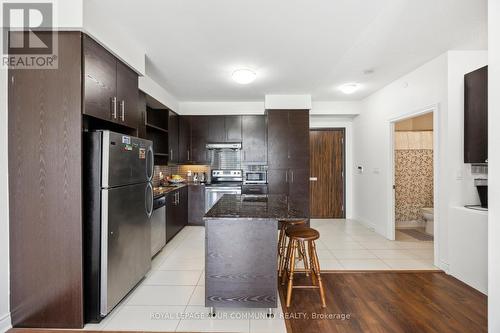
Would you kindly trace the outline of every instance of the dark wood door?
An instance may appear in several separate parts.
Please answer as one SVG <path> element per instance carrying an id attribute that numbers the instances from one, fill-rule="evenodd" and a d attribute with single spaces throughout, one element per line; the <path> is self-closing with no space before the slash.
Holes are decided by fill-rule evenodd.
<path id="1" fill-rule="evenodd" d="M 179 116 L 179 140 L 178 144 L 179 148 L 178 154 L 180 163 L 189 162 L 191 157 L 190 150 L 190 139 L 191 135 L 190 118 L 189 116 Z"/>
<path id="2" fill-rule="evenodd" d="M 208 142 L 225 142 L 226 140 L 225 125 L 225 117 L 223 116 L 209 116 L 208 123 Z"/>
<path id="3" fill-rule="evenodd" d="M 486 66 L 465 75 L 464 86 L 465 84 L 464 107 L 464 163 L 486 163 L 488 158 L 488 67 Z"/>
<path id="4" fill-rule="evenodd" d="M 294 206 L 309 217 L 310 194 L 309 191 L 309 168 L 304 169 L 289 169 L 288 173 L 289 191 L 289 201 L 293 208 Z"/>
<path id="5" fill-rule="evenodd" d="M 190 155 L 191 161 L 196 162 L 202 163 L 207 161 L 208 159 L 206 147 L 206 144 L 208 140 L 209 116 L 193 116 L 190 118 L 191 128 L 191 144 Z"/>
<path id="6" fill-rule="evenodd" d="M 225 133 L 226 139 L 225 137 L 226 142 L 241 142 L 242 140 L 242 117 L 240 116 L 225 116 L 225 129 L 226 135 Z"/>
<path id="7" fill-rule="evenodd" d="M 140 112 L 137 107 L 139 89 L 138 91 L 138 75 L 126 65 L 119 61 L 116 61 L 116 84 L 117 90 L 118 112 L 118 116 L 119 122 L 132 128 L 138 128 L 140 119 Z"/>
<path id="8" fill-rule="evenodd" d="M 330 129 L 326 130 L 310 130 L 310 175 L 311 179 L 310 184 L 310 210 L 312 218 L 345 218 L 344 199 L 345 195 L 344 162 L 344 129 Z"/>
<path id="9" fill-rule="evenodd" d="M 267 112 L 268 124 L 268 167 L 271 169 L 285 169 L 289 168 L 288 157 L 288 136 L 289 138 L 288 129 L 288 110 L 273 110 Z"/>
<path id="10" fill-rule="evenodd" d="M 268 190 L 270 194 L 278 194 L 287 195 L 289 194 L 288 173 L 288 169 L 268 169 Z"/>
<path id="11" fill-rule="evenodd" d="M 288 124 L 289 128 L 288 133 L 288 164 L 289 168 L 301 169 L 305 169 L 309 168 L 309 110 L 291 110 L 288 114 Z"/>
<path id="12" fill-rule="evenodd" d="M 267 164 L 267 125 L 266 116 L 260 115 L 250 115 L 242 117 L 242 159 L 243 163 L 262 164 Z"/>
<path id="13" fill-rule="evenodd" d="M 9 69 L 9 115 L 8 119 L 9 157 L 9 185 L 10 293 L 11 320 L 14 327 L 62 328 L 83 328 L 83 259 L 82 186 L 82 127 L 81 32 L 58 32 L 58 68 L 53 70 Z"/>
<path id="14" fill-rule="evenodd" d="M 169 111 L 168 122 L 168 142 L 169 152 L 168 150 L 169 158 L 169 162 L 174 163 L 179 162 L 179 117 L 174 111 Z"/>
<path id="15" fill-rule="evenodd" d="M 83 35 L 83 53 L 84 63 L 83 70 L 84 92 L 84 102 L 83 113 L 100 119 L 118 121 L 118 101 L 114 99 L 116 96 L 116 81 L 117 77 L 115 57 L 107 51 L 90 37 Z"/>

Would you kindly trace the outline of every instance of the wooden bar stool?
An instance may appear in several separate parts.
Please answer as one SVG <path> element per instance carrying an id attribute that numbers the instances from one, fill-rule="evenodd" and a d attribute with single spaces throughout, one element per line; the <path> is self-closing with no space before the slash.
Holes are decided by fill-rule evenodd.
<path id="1" fill-rule="evenodd" d="M 320 235 L 317 230 L 307 227 L 297 227 L 295 228 L 288 228 L 285 232 L 289 239 L 284 267 L 284 272 L 288 273 L 282 276 L 282 285 L 284 285 L 286 281 L 286 276 L 288 276 L 288 282 L 286 298 L 286 306 L 289 307 L 291 303 L 292 292 L 294 288 L 299 289 L 319 289 L 322 307 L 326 307 L 325 295 L 320 274 L 320 267 L 315 244 L 315 240 L 319 239 Z M 294 273 L 310 273 L 312 285 L 293 285 Z M 302 252 L 301 249 L 304 249 L 304 269 L 300 270 L 295 268 L 296 254 L 298 252 Z M 309 268 L 305 264 L 309 258 Z"/>
<path id="2" fill-rule="evenodd" d="M 307 221 L 308 220 L 278 220 L 279 235 L 278 242 L 278 247 L 277 251 L 278 257 L 278 276 L 281 277 L 284 266 L 286 247 L 286 236 L 285 232 L 288 228 L 298 226 L 305 226 Z"/>

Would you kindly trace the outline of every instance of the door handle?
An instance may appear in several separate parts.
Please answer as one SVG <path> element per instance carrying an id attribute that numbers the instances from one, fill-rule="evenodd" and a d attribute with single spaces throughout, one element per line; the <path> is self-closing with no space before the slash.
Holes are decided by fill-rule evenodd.
<path id="1" fill-rule="evenodd" d="M 111 98 L 111 115 L 112 119 L 117 119 L 117 100 L 116 96 L 115 96 Z"/>
<path id="2" fill-rule="evenodd" d="M 146 187 L 146 196 L 145 194 L 146 200 L 145 199 L 146 205 L 146 213 L 149 219 L 151 217 L 153 210 L 153 204 L 154 198 L 153 189 L 151 183 L 148 183 Z M 149 208 L 147 204 L 148 202 L 148 193 L 149 195 L 149 200 L 150 198 L 149 204 Z"/>
<path id="3" fill-rule="evenodd" d="M 120 100 L 120 105 L 121 117 L 121 121 L 124 122 L 125 122 L 125 102 L 123 99 L 121 102 Z"/>

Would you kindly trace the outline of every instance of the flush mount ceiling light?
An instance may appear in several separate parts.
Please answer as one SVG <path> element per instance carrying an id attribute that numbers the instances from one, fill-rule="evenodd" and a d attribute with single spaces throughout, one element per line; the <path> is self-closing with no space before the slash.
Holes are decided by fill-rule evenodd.
<path id="1" fill-rule="evenodd" d="M 232 79 L 236 82 L 240 84 L 248 84 L 252 82 L 256 79 L 256 73 L 253 71 L 249 69 L 237 69 L 239 70 L 235 70 L 232 74 Z"/>
<path id="2" fill-rule="evenodd" d="M 348 83 L 341 85 L 338 89 L 345 94 L 351 94 L 358 90 L 360 86 L 358 83 Z"/>

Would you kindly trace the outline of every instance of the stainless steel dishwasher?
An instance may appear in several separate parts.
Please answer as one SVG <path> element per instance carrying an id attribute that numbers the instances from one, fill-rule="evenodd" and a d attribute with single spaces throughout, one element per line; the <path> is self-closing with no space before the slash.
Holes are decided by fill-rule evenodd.
<path id="1" fill-rule="evenodd" d="M 155 255 L 165 246 L 166 242 L 166 210 L 165 203 L 166 205 L 166 200 L 165 196 L 160 196 L 162 197 L 155 198 L 153 202 L 153 211 L 150 219 L 151 223 L 151 258 Z"/>

